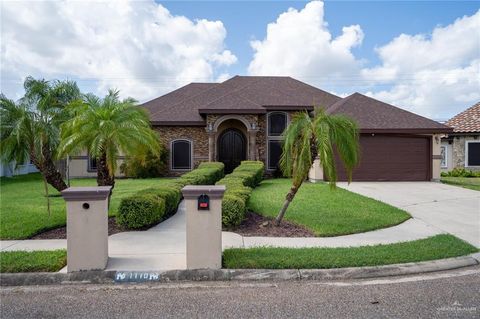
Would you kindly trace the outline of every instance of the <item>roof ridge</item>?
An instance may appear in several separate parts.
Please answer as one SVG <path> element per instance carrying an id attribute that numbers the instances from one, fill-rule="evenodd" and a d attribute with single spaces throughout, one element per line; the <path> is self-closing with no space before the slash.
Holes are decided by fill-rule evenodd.
<path id="1" fill-rule="evenodd" d="M 480 107 L 480 101 L 476 103 L 459 113 L 458 113 L 451 118 L 446 122 L 448 122 L 464 114 L 464 113 L 468 113 L 469 112 L 473 109 L 478 108 L 476 107 Z"/>
<path id="2" fill-rule="evenodd" d="M 349 100 L 356 94 L 360 94 L 357 92 L 355 92 L 345 97 L 340 99 L 340 100 L 336 102 L 326 109 L 326 112 L 330 113 L 335 111 L 341 106 L 347 102 Z"/>

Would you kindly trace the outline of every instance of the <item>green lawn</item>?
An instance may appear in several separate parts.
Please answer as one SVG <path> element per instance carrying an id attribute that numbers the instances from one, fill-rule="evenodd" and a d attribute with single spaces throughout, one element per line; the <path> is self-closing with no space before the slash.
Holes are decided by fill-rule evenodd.
<path id="1" fill-rule="evenodd" d="M 423 261 L 462 256 L 479 251 L 475 247 L 451 235 L 443 234 L 428 238 L 409 242 L 385 245 L 356 247 L 352 248 L 264 248 L 238 249 L 226 249 L 223 254 L 223 268 L 241 269 L 314 269 L 371 266 Z"/>
<path id="2" fill-rule="evenodd" d="M 459 186 L 470 189 L 480 191 L 480 177 L 441 177 L 441 182 L 447 184 Z"/>
<path id="3" fill-rule="evenodd" d="M 0 178 L 0 239 L 25 239 L 46 230 L 62 226 L 66 224 L 65 203 L 61 196 L 51 197 L 51 216 L 48 215 L 46 199 L 44 195 L 44 186 L 40 174 L 30 174 L 26 175 L 22 175 L 11 178 Z M 111 204 L 109 215 L 114 216 L 119 206 L 121 198 L 130 195 L 139 190 L 157 185 L 161 183 L 167 183 L 172 179 L 164 178 L 156 178 L 154 179 L 117 179 L 111 200 Z M 71 186 L 96 186 L 96 179 L 76 179 L 71 181 Z M 60 195 L 55 189 L 50 188 L 50 195 Z"/>
<path id="4" fill-rule="evenodd" d="M 326 183 L 310 183 L 306 182 L 302 186 L 288 209 L 285 216 L 286 220 L 302 225 L 313 231 L 318 236 L 335 236 L 363 232 L 396 225 L 410 218 L 409 214 L 404 211 L 386 204 L 339 188 L 332 191 Z M 285 196 L 291 186 L 290 179 L 271 179 L 263 181 L 253 192 L 248 204 L 250 210 L 265 216 L 275 217 L 284 201 Z"/>
<path id="5" fill-rule="evenodd" d="M 0 272 L 3 273 L 32 272 L 57 272 L 65 266 L 67 261 L 67 255 L 66 250 L 56 250 L 52 251 L 40 251 L 28 252 L 22 251 L 0 252 Z"/>

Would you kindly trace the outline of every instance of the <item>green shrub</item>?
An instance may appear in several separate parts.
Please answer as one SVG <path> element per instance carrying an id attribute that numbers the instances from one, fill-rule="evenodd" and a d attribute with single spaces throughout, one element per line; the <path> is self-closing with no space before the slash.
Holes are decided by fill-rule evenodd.
<path id="1" fill-rule="evenodd" d="M 118 211 L 117 222 L 124 227 L 128 229 L 136 229 L 145 227 L 159 222 L 164 218 L 174 214 L 182 197 L 181 190 L 185 185 L 211 185 L 224 176 L 223 171 L 224 167 L 223 163 L 201 163 L 198 168 L 187 173 L 171 183 L 167 186 L 154 187 L 142 190 L 133 195 L 123 199 L 122 200 Z"/>
<path id="2" fill-rule="evenodd" d="M 128 177 L 139 178 L 146 178 L 161 177 L 165 175 L 167 167 L 168 152 L 165 148 L 161 148 L 159 155 L 153 153 L 149 151 L 144 157 L 137 156 L 129 157 L 122 163 L 120 167 L 120 171 Z"/>
<path id="3" fill-rule="evenodd" d="M 128 229 L 136 229 L 146 227 L 154 224 L 160 222 L 165 214 L 165 200 L 157 196 L 150 194 L 138 194 L 133 196 L 127 197 L 122 199 L 120 205 L 116 219 L 118 224 Z"/>
<path id="4" fill-rule="evenodd" d="M 443 177 L 480 177 L 480 172 L 474 172 L 470 170 L 466 170 L 465 168 L 454 168 L 454 169 L 448 172 L 442 172 L 441 175 Z"/>
<path id="5" fill-rule="evenodd" d="M 217 182 L 216 185 L 226 185 L 226 190 L 222 205 L 222 225 L 227 228 L 239 225 L 244 220 L 246 209 L 246 203 L 249 198 L 253 188 L 257 186 L 262 181 L 264 169 L 264 163 L 257 161 L 243 161 L 233 172 Z"/>
<path id="6" fill-rule="evenodd" d="M 138 192 L 137 194 L 149 194 L 155 196 L 164 200 L 165 202 L 165 214 L 168 215 L 174 214 L 176 210 L 181 199 L 181 192 L 179 187 L 173 186 L 162 186 L 154 188 L 149 188 Z"/>
<path id="7" fill-rule="evenodd" d="M 246 207 L 245 206 L 245 200 L 237 196 L 232 195 L 228 194 L 224 196 L 222 203 L 222 224 L 230 227 L 234 226 L 238 226 L 243 220 L 245 216 Z"/>

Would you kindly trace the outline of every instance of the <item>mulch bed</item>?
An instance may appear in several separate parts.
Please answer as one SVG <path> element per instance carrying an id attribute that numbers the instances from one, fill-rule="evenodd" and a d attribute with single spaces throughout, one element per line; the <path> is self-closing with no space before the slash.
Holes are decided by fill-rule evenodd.
<path id="1" fill-rule="evenodd" d="M 29 239 L 65 239 L 67 238 L 66 233 L 66 226 L 58 228 L 57 228 L 43 232 L 32 237 Z M 122 232 L 126 231 L 126 230 L 120 227 L 115 221 L 115 217 L 110 217 L 108 220 L 108 234 L 111 235 Z"/>
<path id="2" fill-rule="evenodd" d="M 299 225 L 283 220 L 280 226 L 274 226 L 274 219 L 263 216 L 253 212 L 248 212 L 245 219 L 236 229 L 229 230 L 244 236 L 254 236 L 277 237 L 315 237 L 315 234 L 311 231 Z"/>

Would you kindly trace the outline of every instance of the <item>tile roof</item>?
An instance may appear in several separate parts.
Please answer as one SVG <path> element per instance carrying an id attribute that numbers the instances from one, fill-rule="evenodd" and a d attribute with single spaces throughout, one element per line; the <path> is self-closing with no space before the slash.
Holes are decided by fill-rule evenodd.
<path id="1" fill-rule="evenodd" d="M 456 115 L 445 123 L 447 125 L 454 128 L 453 132 L 456 133 L 480 132 L 480 101 L 466 110 Z"/>
<path id="2" fill-rule="evenodd" d="M 216 113 L 265 113 L 269 109 L 286 109 L 290 110 L 301 109 L 311 109 L 315 106 L 322 106 L 326 108 L 340 99 L 339 97 L 289 77 L 237 76 L 218 84 L 193 83 L 142 105 L 149 111 L 153 123 L 166 125 L 170 123 L 174 125 L 182 122 L 196 124 L 204 123 L 203 114 Z"/>
<path id="3" fill-rule="evenodd" d="M 451 128 L 437 122 L 391 105 L 358 93 L 355 93 L 337 102 L 328 108 L 326 112 L 330 114 L 344 114 L 356 120 L 360 129 L 364 132 L 394 132 L 398 133 L 407 132 L 411 133 L 444 132 L 450 132 Z"/>

